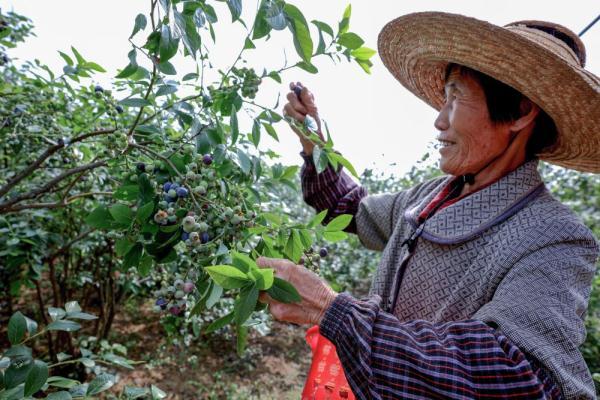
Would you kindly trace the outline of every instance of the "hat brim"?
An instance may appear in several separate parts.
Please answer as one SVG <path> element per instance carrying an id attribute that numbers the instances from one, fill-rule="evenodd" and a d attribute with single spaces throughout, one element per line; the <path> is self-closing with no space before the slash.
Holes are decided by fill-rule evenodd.
<path id="1" fill-rule="evenodd" d="M 541 160 L 580 171 L 600 173 L 600 78 L 519 34 L 487 22 L 460 15 L 438 12 L 422 12 L 402 16 L 388 23 L 379 34 L 378 43 L 379 54 L 384 64 L 397 80 L 410 91 L 437 110 L 442 107 L 444 100 L 444 79 L 446 67 L 449 63 L 455 63 L 475 69 L 511 86 L 536 103 L 554 120 L 559 133 L 557 145 L 538 156 Z"/>

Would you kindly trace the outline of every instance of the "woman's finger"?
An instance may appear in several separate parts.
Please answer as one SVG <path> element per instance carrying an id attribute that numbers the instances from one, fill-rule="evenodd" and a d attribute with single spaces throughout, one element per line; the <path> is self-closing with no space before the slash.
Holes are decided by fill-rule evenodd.
<path id="1" fill-rule="evenodd" d="M 305 115 L 306 115 L 308 111 L 304 104 L 303 105 L 294 92 L 288 92 L 287 96 L 286 96 L 288 101 L 296 111 Z"/>
<path id="2" fill-rule="evenodd" d="M 290 103 L 288 103 L 284 106 L 283 110 L 283 114 L 291 117 L 297 121 L 302 124 L 303 123 L 305 118 L 305 114 L 300 113 L 296 110 L 294 108 Z"/>

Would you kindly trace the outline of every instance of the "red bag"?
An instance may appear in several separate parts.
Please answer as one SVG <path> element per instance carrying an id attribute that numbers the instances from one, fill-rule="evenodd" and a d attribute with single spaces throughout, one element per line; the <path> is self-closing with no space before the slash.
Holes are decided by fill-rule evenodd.
<path id="1" fill-rule="evenodd" d="M 356 400 L 347 381 L 334 345 L 319 333 L 319 327 L 316 325 L 307 330 L 306 335 L 306 340 L 311 348 L 313 354 L 311 366 L 302 395 L 302 400 L 330 400 L 345 399 Z"/>

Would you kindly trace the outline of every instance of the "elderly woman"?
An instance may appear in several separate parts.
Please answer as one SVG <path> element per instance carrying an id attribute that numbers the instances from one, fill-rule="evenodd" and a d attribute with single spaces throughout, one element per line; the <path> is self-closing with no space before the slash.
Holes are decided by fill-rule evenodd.
<path id="1" fill-rule="evenodd" d="M 439 133 L 442 177 L 398 193 L 370 196 L 343 172 L 329 168 L 318 175 L 310 157 L 313 145 L 301 136 L 305 161 L 301 179 L 305 200 L 317 210 L 329 209 L 329 218 L 348 212 L 354 216 L 350 228 L 367 248 L 384 251 L 368 299 L 359 300 L 346 293 L 336 294 L 316 275 L 285 260 L 259 258 L 259 265 L 275 268 L 277 275 L 292 282 L 304 299 L 298 304 L 281 304 L 263 295 L 275 318 L 301 324 L 318 324 L 321 333 L 335 345 L 345 374 L 357 399 L 409 398 L 595 398 L 594 382 L 578 349 L 585 337 L 584 319 L 599 247 L 592 234 L 568 208 L 550 196 L 537 170 L 538 159 L 583 171 L 600 172 L 600 79 L 584 69 L 585 49 L 576 34 L 557 24 L 526 20 L 501 27 L 463 16 L 441 13 L 416 13 L 397 18 L 385 26 L 379 37 L 379 52 L 383 62 L 402 85 L 440 112 L 434 124 Z M 284 113 L 300 122 L 309 114 L 319 120 L 313 95 L 304 87 L 298 95 L 290 91 Z"/>

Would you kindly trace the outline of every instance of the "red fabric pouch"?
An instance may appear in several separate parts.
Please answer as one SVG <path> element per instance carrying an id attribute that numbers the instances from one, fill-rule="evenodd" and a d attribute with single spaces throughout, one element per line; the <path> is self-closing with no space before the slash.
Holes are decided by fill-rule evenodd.
<path id="1" fill-rule="evenodd" d="M 306 340 L 311 348 L 313 354 L 312 358 L 312 362 L 302 395 L 302 400 L 326 400 L 349 399 L 354 400 L 355 398 L 346 379 L 334 345 L 319 333 L 319 327 L 316 325 L 307 330 L 306 335 Z"/>

